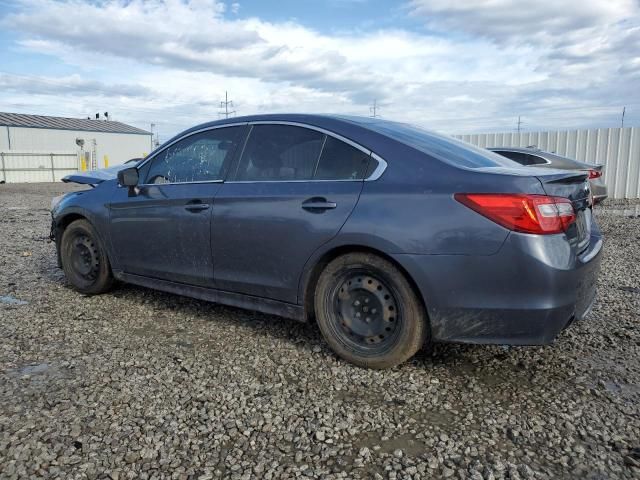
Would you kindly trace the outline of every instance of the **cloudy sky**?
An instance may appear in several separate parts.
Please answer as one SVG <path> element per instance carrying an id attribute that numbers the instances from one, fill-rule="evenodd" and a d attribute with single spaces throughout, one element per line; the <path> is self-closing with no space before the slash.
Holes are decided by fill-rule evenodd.
<path id="1" fill-rule="evenodd" d="M 196 123 L 219 118 L 220 102 L 227 89 L 238 115 L 260 112 L 333 112 L 368 115 L 375 99 L 383 118 L 407 121 L 448 133 L 459 133 L 514 130 L 519 114 L 526 130 L 619 125 L 623 105 L 627 107 L 626 125 L 640 125 L 640 0 L 382 0 L 250 0 L 224 1 L 218 0 L 86 1 L 0 0 L 0 111 L 83 117 L 108 110 L 113 118 L 147 129 L 153 121 L 162 139 Z"/>

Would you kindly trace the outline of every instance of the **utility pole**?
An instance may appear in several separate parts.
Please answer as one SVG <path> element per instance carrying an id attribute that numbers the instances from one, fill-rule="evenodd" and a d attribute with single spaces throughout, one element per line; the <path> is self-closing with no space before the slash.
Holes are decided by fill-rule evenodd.
<path id="1" fill-rule="evenodd" d="M 624 128 L 624 119 L 626 110 L 626 106 L 624 107 L 623 108 L 621 122 L 621 128 Z"/>
<path id="2" fill-rule="evenodd" d="M 229 107 L 233 107 L 233 101 L 229 101 L 228 98 L 228 93 L 229 92 L 225 91 L 225 101 L 221 101 L 220 104 L 220 108 L 224 109 L 224 111 L 219 112 L 219 115 L 224 115 L 226 119 L 230 117 L 228 116 L 236 113 L 235 109 L 231 111 L 230 112 Z"/>
<path id="3" fill-rule="evenodd" d="M 521 131 L 521 126 L 523 122 L 521 120 L 521 116 L 518 116 L 517 126 L 517 130 L 516 128 L 518 135 Z"/>
<path id="4" fill-rule="evenodd" d="M 372 108 L 370 106 L 371 117 L 375 118 L 379 116 L 377 113 L 377 99 L 374 99 Z"/>
<path id="5" fill-rule="evenodd" d="M 150 144 L 151 152 L 154 148 L 154 143 L 153 139 L 154 137 L 154 133 L 155 123 L 151 123 L 150 126 L 151 135 Z"/>

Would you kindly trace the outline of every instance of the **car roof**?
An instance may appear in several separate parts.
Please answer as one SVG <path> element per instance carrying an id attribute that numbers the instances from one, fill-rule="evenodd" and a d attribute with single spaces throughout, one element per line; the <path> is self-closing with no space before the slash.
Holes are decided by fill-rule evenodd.
<path id="1" fill-rule="evenodd" d="M 311 114 L 289 113 L 275 113 L 273 114 L 261 114 L 233 117 L 211 121 L 195 125 L 179 133 L 165 142 L 161 147 L 165 144 L 185 135 L 192 132 L 217 126 L 241 124 L 251 122 L 267 121 L 278 122 L 287 122 L 302 123 L 314 126 L 326 128 L 333 123 L 337 127 L 347 124 L 359 124 L 357 115 L 353 117 L 328 114 Z"/>
<path id="2" fill-rule="evenodd" d="M 364 117 L 351 115 L 333 114 L 313 114 L 291 113 L 274 113 L 270 114 L 260 114 L 234 117 L 202 123 L 187 130 L 187 131 L 202 129 L 214 126 L 230 124 L 265 121 L 276 121 L 305 123 L 310 125 L 325 124 L 333 122 L 343 125 L 347 123 L 354 124 L 364 127 L 373 123 L 382 123 L 389 122 L 389 120 L 383 120 L 370 117 Z M 396 124 L 401 122 L 392 122 Z"/>
<path id="3" fill-rule="evenodd" d="M 187 134 L 213 127 L 227 125 L 234 125 L 252 122 L 288 122 L 305 124 L 311 126 L 328 130 L 349 138 L 347 131 L 354 133 L 354 127 L 361 132 L 365 131 L 369 134 L 373 133 L 379 136 L 381 134 L 372 128 L 373 124 L 390 124 L 403 125 L 399 122 L 395 122 L 369 117 L 365 117 L 335 114 L 313 114 L 291 113 L 272 113 L 268 114 L 260 114 L 234 117 L 206 122 L 194 126 L 177 134 L 158 147 L 158 149 L 163 148 L 163 146 Z M 434 139 L 442 136 L 435 132 L 424 130 L 425 134 L 433 136 Z"/>

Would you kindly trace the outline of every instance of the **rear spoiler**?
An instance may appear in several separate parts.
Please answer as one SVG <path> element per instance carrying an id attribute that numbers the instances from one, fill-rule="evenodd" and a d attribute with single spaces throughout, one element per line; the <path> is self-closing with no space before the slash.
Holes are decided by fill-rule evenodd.
<path id="1" fill-rule="evenodd" d="M 550 183 L 567 184 L 582 183 L 588 179 L 588 173 L 580 171 L 574 171 L 576 172 L 554 174 L 539 176 L 537 177 L 544 183 Z"/>
<path id="2" fill-rule="evenodd" d="M 557 196 L 559 197 L 568 198 L 572 201 L 580 201 L 590 197 L 590 186 L 588 180 L 588 172 L 580 171 L 556 171 L 546 174 L 540 174 L 536 175 L 547 195 Z"/>

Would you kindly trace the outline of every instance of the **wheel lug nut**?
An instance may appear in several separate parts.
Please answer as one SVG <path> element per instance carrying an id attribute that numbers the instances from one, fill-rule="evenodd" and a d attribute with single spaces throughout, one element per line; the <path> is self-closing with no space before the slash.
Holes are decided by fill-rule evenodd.
<path id="1" fill-rule="evenodd" d="M 360 312 L 356 312 L 355 316 L 357 317 L 355 318 L 360 318 L 361 316 Z"/>
<path id="2" fill-rule="evenodd" d="M 372 314 L 375 314 L 377 311 L 374 307 L 371 311 Z"/>
<path id="3" fill-rule="evenodd" d="M 360 305 L 360 301 L 356 300 L 353 305 L 356 307 L 358 307 Z"/>
<path id="4" fill-rule="evenodd" d="M 371 322 L 371 318 L 370 317 L 366 317 L 366 320 L 365 318 L 366 323 L 370 323 Z"/>
<path id="5" fill-rule="evenodd" d="M 369 298 L 365 299 L 365 303 L 369 303 L 369 299 L 367 299 Z"/>

